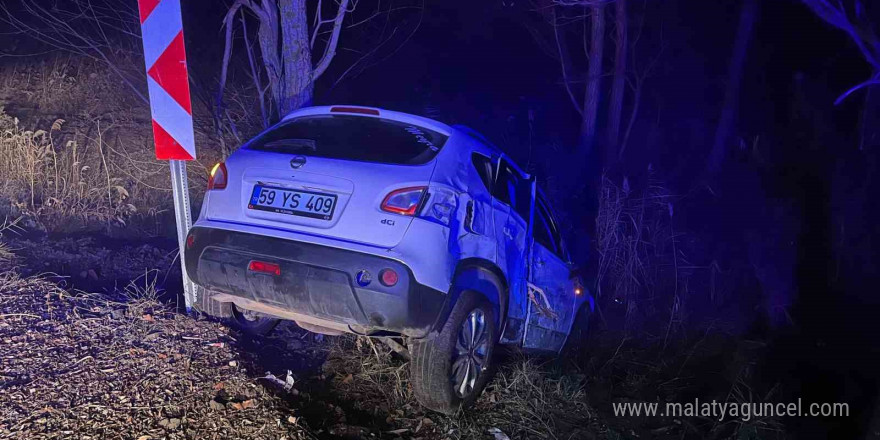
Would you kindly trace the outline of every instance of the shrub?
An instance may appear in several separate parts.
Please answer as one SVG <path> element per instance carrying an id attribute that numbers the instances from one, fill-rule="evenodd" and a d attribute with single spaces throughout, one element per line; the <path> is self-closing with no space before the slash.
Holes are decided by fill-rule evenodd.
<path id="1" fill-rule="evenodd" d="M 619 186 L 603 175 L 599 198 L 599 211 L 596 222 L 596 234 L 595 241 L 598 254 L 596 292 L 601 306 L 613 308 L 623 306 L 626 328 L 633 329 L 660 324 L 665 325 L 667 334 L 683 321 L 686 278 L 681 250 L 677 248 L 679 234 L 674 227 L 674 198 L 662 183 L 650 172 L 638 188 L 625 177 Z"/>

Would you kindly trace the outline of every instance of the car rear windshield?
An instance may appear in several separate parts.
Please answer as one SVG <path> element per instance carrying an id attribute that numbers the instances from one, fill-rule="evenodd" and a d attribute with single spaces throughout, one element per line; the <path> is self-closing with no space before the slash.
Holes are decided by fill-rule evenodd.
<path id="1" fill-rule="evenodd" d="M 447 136 L 426 128 L 402 122 L 370 117 L 343 115 L 317 115 L 298 118 L 282 123 L 250 142 L 246 148 L 253 150 L 313 156 L 358 161 L 413 165 L 423 164 L 434 158 L 446 141 Z"/>

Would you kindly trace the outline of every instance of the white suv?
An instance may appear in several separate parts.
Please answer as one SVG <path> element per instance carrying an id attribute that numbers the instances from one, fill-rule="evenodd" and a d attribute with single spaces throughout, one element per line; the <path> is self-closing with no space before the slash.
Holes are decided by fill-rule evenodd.
<path id="1" fill-rule="evenodd" d="M 427 408 L 448 413 L 473 402 L 486 383 L 494 346 L 499 342 L 554 352 L 561 351 L 578 311 L 592 312 L 593 300 L 574 277 L 556 217 L 536 183 L 499 150 L 474 131 L 407 114 L 367 107 L 336 106 L 305 108 L 292 113 L 233 153 L 226 162 L 213 167 L 200 216 L 187 238 L 185 260 L 189 276 L 206 291 L 199 299 L 199 308 L 209 314 L 233 318 L 248 331 L 268 332 L 280 318 L 294 321 L 307 330 L 326 334 L 353 333 L 362 335 L 406 337 L 410 347 L 413 385 L 416 396 Z"/>

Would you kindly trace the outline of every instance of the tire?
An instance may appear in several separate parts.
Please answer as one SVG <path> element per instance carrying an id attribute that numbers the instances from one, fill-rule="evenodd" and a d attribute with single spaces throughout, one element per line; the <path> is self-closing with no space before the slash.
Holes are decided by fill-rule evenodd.
<path id="1" fill-rule="evenodd" d="M 481 294 L 471 291 L 465 291 L 461 295 L 440 332 L 432 334 L 426 338 L 410 340 L 412 361 L 410 365 L 412 386 L 415 397 L 425 408 L 446 414 L 452 414 L 473 404 L 492 375 L 492 357 L 497 339 L 497 332 L 494 308 Z M 467 334 L 483 335 L 473 343 L 467 342 Z M 477 332 L 467 333 L 476 324 Z M 469 376 L 474 371 L 478 373 L 473 377 Z"/>
<path id="2" fill-rule="evenodd" d="M 240 309 L 233 304 L 231 307 L 232 316 L 228 321 L 231 326 L 248 335 L 253 336 L 265 336 L 271 333 L 273 329 L 277 326 L 280 321 L 279 319 L 264 316 L 254 315 L 247 311 Z"/>

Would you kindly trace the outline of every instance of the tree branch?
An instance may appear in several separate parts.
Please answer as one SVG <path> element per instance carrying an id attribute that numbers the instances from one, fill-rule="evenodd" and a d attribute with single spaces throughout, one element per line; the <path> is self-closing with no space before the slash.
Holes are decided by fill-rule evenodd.
<path id="1" fill-rule="evenodd" d="M 342 23 L 348 8 L 349 0 L 341 0 L 338 9 L 336 17 L 333 23 L 333 32 L 330 40 L 321 59 L 317 64 L 312 73 L 312 81 L 317 80 L 326 71 L 336 54 L 336 49 L 338 45 L 339 35 L 342 28 Z"/>
<path id="2" fill-rule="evenodd" d="M 804 4 L 816 14 L 820 18 L 831 25 L 847 33 L 858 47 L 865 58 L 872 66 L 876 70 L 880 70 L 880 54 L 876 53 L 880 50 L 880 45 L 873 33 L 864 31 L 848 18 L 842 4 L 839 4 L 839 8 L 831 5 L 827 0 L 802 0 Z"/>
<path id="3" fill-rule="evenodd" d="M 240 16 L 243 32 L 243 37 L 250 68 L 251 76 L 257 92 L 261 113 L 261 120 L 263 128 L 268 128 L 269 122 L 265 103 L 264 90 L 261 84 L 259 71 L 256 67 L 255 58 L 253 52 L 253 48 L 250 42 L 248 35 L 246 20 L 244 13 L 242 12 Z"/>
<path id="4" fill-rule="evenodd" d="M 324 20 L 321 18 L 322 4 L 322 0 L 318 0 L 317 9 L 316 7 L 315 17 L 313 25 L 313 33 L 310 42 L 310 49 L 314 50 L 314 45 L 320 29 L 323 24 L 329 22 Z"/>
<path id="5" fill-rule="evenodd" d="M 861 83 L 853 87 L 848 90 L 835 100 L 834 105 L 838 105 L 850 95 L 855 92 L 863 88 L 870 86 L 876 85 L 880 85 L 880 79 L 872 79 Z"/>
<path id="6" fill-rule="evenodd" d="M 564 86 L 573 106 L 582 117 L 584 111 L 581 105 L 577 101 L 571 89 L 567 73 L 566 62 L 566 55 L 561 46 L 558 29 L 558 26 L 553 26 L 553 29 L 562 72 Z M 555 9 L 552 14 L 555 22 Z"/>
<path id="7" fill-rule="evenodd" d="M 228 11 L 224 19 L 225 33 L 225 44 L 223 56 L 218 90 L 215 103 L 218 109 L 222 106 L 222 99 L 225 89 L 231 52 L 233 44 L 232 40 L 233 32 L 233 24 L 234 17 L 241 7 L 245 5 L 247 0 L 236 0 Z"/>

